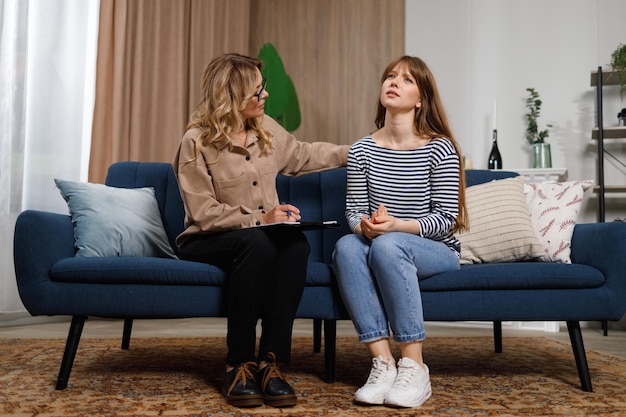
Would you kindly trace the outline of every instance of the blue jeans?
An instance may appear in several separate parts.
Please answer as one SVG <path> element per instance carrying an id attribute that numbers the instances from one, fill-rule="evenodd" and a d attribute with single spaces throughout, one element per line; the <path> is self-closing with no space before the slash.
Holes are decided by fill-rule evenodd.
<path id="1" fill-rule="evenodd" d="M 333 255 L 333 264 L 341 295 L 356 329 L 360 342 L 370 342 L 390 337 L 390 327 L 395 341 L 402 342 L 422 341 L 425 337 L 424 322 L 419 280 L 442 272 L 460 269 L 458 254 L 443 243 L 408 233 L 393 232 L 376 237 L 372 241 L 355 234 L 344 235 L 337 243 Z"/>

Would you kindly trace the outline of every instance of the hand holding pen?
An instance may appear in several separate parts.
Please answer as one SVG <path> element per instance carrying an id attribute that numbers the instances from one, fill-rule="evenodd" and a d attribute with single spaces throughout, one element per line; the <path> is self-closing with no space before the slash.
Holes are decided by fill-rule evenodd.
<path id="1" fill-rule="evenodd" d="M 295 222 L 301 220 L 300 211 L 297 207 L 287 203 L 282 203 L 275 207 L 270 211 L 263 215 L 263 223 L 268 224 L 286 222 Z"/>
<path id="2" fill-rule="evenodd" d="M 290 204 L 283 202 L 282 202 L 280 206 L 277 207 L 284 212 L 288 218 L 284 221 L 299 221 L 301 218 L 300 214 L 300 210 L 296 207 Z"/>

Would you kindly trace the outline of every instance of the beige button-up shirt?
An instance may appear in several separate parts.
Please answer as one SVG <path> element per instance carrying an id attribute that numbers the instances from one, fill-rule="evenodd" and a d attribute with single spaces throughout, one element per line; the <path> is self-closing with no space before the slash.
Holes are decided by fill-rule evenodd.
<path id="1" fill-rule="evenodd" d="M 276 177 L 278 173 L 294 176 L 347 165 L 348 146 L 322 142 L 308 143 L 299 141 L 269 116 L 265 116 L 263 126 L 273 134 L 273 150 L 261 154 L 257 136 L 249 133 L 244 146 L 232 141 L 233 147 L 231 152 L 226 144 L 219 151 L 213 146 L 203 147 L 199 156 L 195 159 L 195 146 L 201 130 L 197 128 L 188 130 L 183 137 L 173 164 L 185 209 L 185 230 L 177 237 L 177 244 L 181 246 L 190 235 L 223 231 L 258 226 L 262 221 L 262 214 L 269 211 L 279 203 L 276 187 Z"/>

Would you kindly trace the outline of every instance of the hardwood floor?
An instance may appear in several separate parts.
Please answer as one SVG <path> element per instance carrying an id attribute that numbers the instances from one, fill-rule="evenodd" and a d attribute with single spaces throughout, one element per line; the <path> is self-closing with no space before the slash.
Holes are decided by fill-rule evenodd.
<path id="1" fill-rule="evenodd" d="M 225 319 L 213 318 L 191 318 L 174 320 L 136 320 L 133 327 L 133 337 L 196 337 L 225 336 L 226 328 Z M 582 323 L 583 337 L 586 349 L 609 353 L 626 359 L 626 330 L 609 327 L 608 335 L 604 336 L 599 323 Z M 56 321 L 41 323 L 0 327 L 0 338 L 66 338 L 69 327 L 69 321 L 58 317 Z M 482 336 L 493 336 L 492 329 L 488 324 L 469 324 L 426 322 L 427 337 Z M 123 324 L 122 320 L 94 319 L 87 320 L 83 332 L 83 337 L 96 338 L 121 338 Z M 564 324 L 558 333 L 512 328 L 503 325 L 503 345 L 506 350 L 506 337 L 534 336 L 551 338 L 569 343 L 569 335 Z M 298 319 L 294 325 L 294 336 L 312 336 L 312 320 Z M 351 321 L 338 321 L 338 336 L 356 336 Z"/>

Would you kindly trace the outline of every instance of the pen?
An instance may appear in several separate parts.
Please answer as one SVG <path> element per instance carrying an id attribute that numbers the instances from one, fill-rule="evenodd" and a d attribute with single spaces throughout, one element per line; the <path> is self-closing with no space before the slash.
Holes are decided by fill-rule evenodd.
<path id="1" fill-rule="evenodd" d="M 288 209 L 286 212 L 288 215 L 288 217 L 292 217 L 292 211 Z M 287 203 L 283 202 L 280 204 L 284 205 Z"/>

